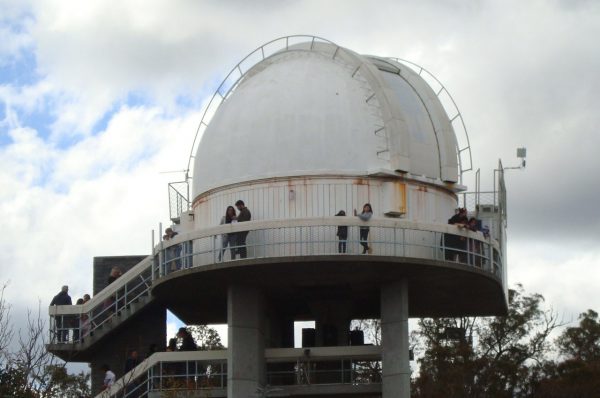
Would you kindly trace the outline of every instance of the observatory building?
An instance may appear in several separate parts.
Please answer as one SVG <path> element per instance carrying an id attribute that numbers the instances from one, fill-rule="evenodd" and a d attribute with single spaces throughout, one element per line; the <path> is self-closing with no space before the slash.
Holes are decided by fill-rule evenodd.
<path id="1" fill-rule="evenodd" d="M 95 258 L 95 296 L 83 305 L 50 307 L 51 339 L 48 349 L 65 360 L 91 363 L 94 392 L 101 393 L 103 364 L 108 364 L 120 379 L 101 396 L 159 397 L 168 390 L 176 396 L 246 397 L 273 396 L 308 397 L 410 397 L 408 318 L 419 317 L 504 315 L 507 311 L 505 248 L 506 202 L 502 165 L 494 173 L 494 189 L 481 193 L 478 177 L 471 164 L 470 148 L 461 116 L 445 88 L 424 69 L 402 60 L 359 54 L 318 37 L 295 36 L 278 39 L 258 48 L 235 66 L 214 95 L 204 115 L 191 154 L 189 180 L 170 186 L 172 229 L 178 233 L 169 240 L 157 239 L 149 256 Z M 166 341 L 165 316 L 167 308 L 187 324 L 228 324 L 226 350 L 155 352 L 126 374 L 122 367 L 129 349 L 145 353 L 151 343 L 162 348 Z M 447 224 L 460 206 L 490 229 L 489 235 Z M 381 340 L 365 342 L 361 329 L 351 330 L 352 320 L 380 319 Z M 246 209 L 231 223 L 221 223 L 227 208 L 241 200 L 252 215 L 248 221 Z M 108 287 L 103 283 L 112 264 L 129 269 Z M 302 329 L 302 342 L 294 340 L 294 324 L 300 321 L 313 321 L 315 326 Z M 468 191 L 465 181 L 469 171 L 476 189 Z M 369 203 L 373 214 L 361 214 Z"/>

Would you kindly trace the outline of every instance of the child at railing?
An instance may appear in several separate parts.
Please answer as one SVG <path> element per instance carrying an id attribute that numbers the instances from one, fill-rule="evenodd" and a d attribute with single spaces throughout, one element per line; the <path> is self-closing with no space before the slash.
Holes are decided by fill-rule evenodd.
<path id="1" fill-rule="evenodd" d="M 347 245 L 348 227 L 346 226 L 338 226 L 337 231 L 337 235 L 339 240 L 338 245 L 338 253 L 346 253 Z M 340 210 L 336 215 L 337 216 L 346 216 L 346 214 L 344 210 Z"/>

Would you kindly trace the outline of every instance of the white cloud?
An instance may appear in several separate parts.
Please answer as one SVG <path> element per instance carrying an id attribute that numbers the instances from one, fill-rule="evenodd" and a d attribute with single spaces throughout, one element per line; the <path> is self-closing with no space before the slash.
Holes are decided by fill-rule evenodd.
<path id="1" fill-rule="evenodd" d="M 558 311 L 568 320 L 576 320 L 577 315 L 589 309 L 599 310 L 600 306 L 600 298 L 597 294 L 598 286 L 600 279 L 600 251 L 596 248 L 584 251 L 568 245 L 560 247 L 547 243 L 533 240 L 528 242 L 519 242 L 510 246 L 509 259 L 509 281 L 513 284 L 522 283 L 527 292 L 537 292 L 543 294 L 548 304 Z"/>
<path id="2" fill-rule="evenodd" d="M 69 284 L 74 295 L 79 296 L 91 290 L 91 259 L 96 255 L 144 254 L 150 251 L 150 229 L 157 229 L 158 222 L 168 220 L 166 183 L 175 176 L 159 173 L 166 170 L 183 169 L 188 160 L 182 154 L 189 145 L 199 115 L 195 112 L 177 117 L 166 117 L 155 108 L 122 108 L 113 116 L 106 130 L 87 138 L 67 149 L 60 149 L 40 139 L 33 130 L 19 129 L 10 133 L 15 141 L 0 151 L 0 160 L 4 166 L 0 174 L 0 179 L 4 188 L 0 197 L 0 215 L 10 236 L 0 240 L 3 259 L 0 265 L 2 274 L 12 279 L 8 294 L 31 305 L 39 298 L 45 299 L 52 296 L 62 284 Z M 38 184 L 43 175 L 46 184 Z M 24 298 L 21 293 L 25 291 L 30 293 Z"/>

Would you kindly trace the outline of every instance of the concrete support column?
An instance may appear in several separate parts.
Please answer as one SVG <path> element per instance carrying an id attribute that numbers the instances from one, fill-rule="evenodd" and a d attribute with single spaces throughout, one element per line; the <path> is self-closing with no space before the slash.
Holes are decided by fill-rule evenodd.
<path id="1" fill-rule="evenodd" d="M 410 373 L 408 331 L 408 285 L 406 279 L 381 286 L 381 316 L 382 338 L 382 398 L 410 398 Z"/>
<path id="2" fill-rule="evenodd" d="M 264 351 L 265 347 L 264 324 L 265 304 L 261 292 L 255 287 L 235 285 L 229 287 L 228 294 L 228 375 L 227 396 L 231 398 L 238 397 L 253 397 L 257 389 L 265 384 L 265 366 Z"/>

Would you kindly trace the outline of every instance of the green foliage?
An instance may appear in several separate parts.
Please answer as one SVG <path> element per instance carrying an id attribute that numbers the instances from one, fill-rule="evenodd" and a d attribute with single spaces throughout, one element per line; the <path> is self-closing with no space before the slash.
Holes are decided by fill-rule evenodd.
<path id="1" fill-rule="evenodd" d="M 585 361 L 596 361 L 600 360 L 600 323 L 598 320 L 598 313 L 590 309 L 585 313 L 580 314 L 579 318 L 580 322 L 578 327 L 568 327 L 557 342 L 561 353 L 571 359 L 579 359 Z"/>
<path id="2" fill-rule="evenodd" d="M 558 349 L 566 358 L 561 362 L 549 361 L 542 365 L 535 390 L 536 395 L 550 398 L 559 397 L 582 398 L 591 398 L 598 397 L 600 393 L 600 324 L 598 320 L 598 314 L 591 310 L 579 315 L 579 326 L 567 328 L 557 340 Z"/>
<path id="3" fill-rule="evenodd" d="M 78 374 L 72 374 L 68 373 L 65 366 L 57 365 L 51 365 L 46 370 L 47 374 L 49 377 L 49 394 L 46 396 L 53 397 L 76 398 L 91 396 L 90 385 L 90 373 L 81 372 Z"/>
<path id="4" fill-rule="evenodd" d="M 217 350 L 225 348 L 222 343 L 219 335 L 217 330 L 207 325 L 196 325 L 186 327 L 193 337 L 196 342 L 198 346 L 198 350 Z"/>
<path id="5" fill-rule="evenodd" d="M 26 373 L 19 369 L 13 367 L 9 365 L 5 365 L 5 367 L 0 370 L 0 397 L 30 398 L 37 398 L 37 396 L 28 385 L 27 380 Z"/>
<path id="6" fill-rule="evenodd" d="M 419 360 L 420 371 L 413 384 L 414 397 L 529 397 L 532 390 L 531 384 L 536 370 L 535 365 L 541 363 L 550 350 L 549 339 L 550 333 L 559 326 L 553 312 L 542 308 L 543 298 L 540 294 L 526 295 L 521 286 L 509 292 L 509 312 L 507 316 L 481 319 L 466 318 L 448 319 L 424 319 L 420 321 L 420 331 L 417 333 L 423 345 L 423 357 Z"/>
<path id="7" fill-rule="evenodd" d="M 46 350 L 47 326 L 45 320 L 45 315 L 39 306 L 37 312 L 27 311 L 27 323 L 25 327 L 16 331 L 10 316 L 11 305 L 4 300 L 4 293 L 6 284 L 0 288 L 0 397 L 33 398 L 77 398 L 90 396 L 89 373 L 82 373 L 74 375 L 67 372 L 66 364 Z"/>

